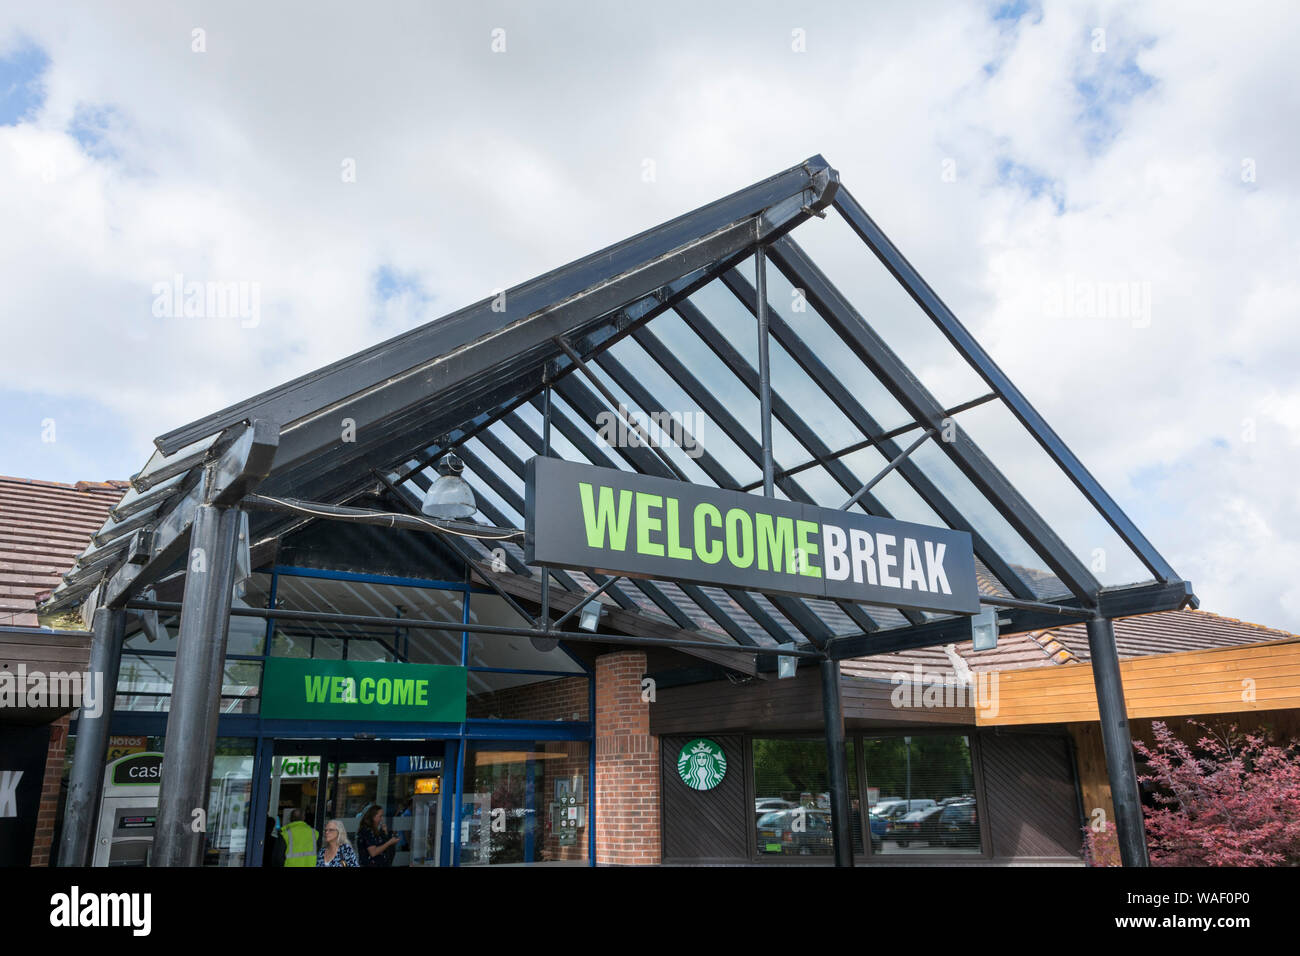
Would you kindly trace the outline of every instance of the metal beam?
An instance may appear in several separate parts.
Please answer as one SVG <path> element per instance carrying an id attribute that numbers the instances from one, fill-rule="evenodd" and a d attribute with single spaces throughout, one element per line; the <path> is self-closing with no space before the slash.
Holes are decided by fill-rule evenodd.
<path id="1" fill-rule="evenodd" d="M 841 678 L 840 665 L 837 660 L 822 660 L 819 665 L 831 808 L 834 863 L 837 867 L 853 867 L 853 848 L 847 767 L 845 731 L 841 693 Z"/>
<path id="2" fill-rule="evenodd" d="M 933 430 L 928 428 L 910 444 L 910 445 L 889 461 L 885 467 L 867 482 L 844 503 L 840 506 L 839 510 L 847 510 L 878 483 L 894 471 L 922 444 L 934 434 Z"/>
<path id="3" fill-rule="evenodd" d="M 1134 749 L 1126 708 L 1113 624 L 1108 618 L 1095 617 L 1088 620 L 1086 626 L 1092 672 L 1096 691 L 1100 726 L 1114 811 L 1122 865 L 1126 867 L 1145 867 L 1149 865 L 1142 808 L 1133 753 Z"/>
<path id="4" fill-rule="evenodd" d="M 443 519 L 435 520 L 416 513 L 407 515 L 290 498 L 280 498 L 251 493 L 243 498 L 243 508 L 280 513 L 307 515 L 321 519 L 373 525 L 450 536 L 474 537 L 479 540 L 492 541 L 522 539 L 524 533 L 521 529 L 480 525 L 472 522 Z M 386 479 L 378 477 L 382 483 L 388 484 Z"/>
<path id="5" fill-rule="evenodd" d="M 76 746 L 72 759 L 58 860 L 60 867 L 81 867 L 91 865 L 94 837 L 99 817 L 109 728 L 114 708 L 125 627 L 125 610 L 100 607 L 94 613 L 89 675 L 103 677 L 99 714 L 91 715 L 83 709 L 77 723 Z"/>
<path id="6" fill-rule="evenodd" d="M 236 607 L 227 609 L 229 616 L 323 623 L 353 624 L 377 627 L 403 627 L 415 629 L 473 633 L 499 637 L 526 637 L 559 638 L 566 643 L 625 644 L 679 648 L 707 649 L 712 652 L 728 652 L 749 655 L 792 656 L 820 660 L 824 657 L 817 650 L 756 646 L 744 646 L 721 641 L 664 639 L 632 635 L 592 634 L 569 631 L 544 631 L 539 628 L 473 624 L 428 619 L 385 617 L 330 612 Z M 132 609 L 176 612 L 182 605 L 165 602 L 133 601 L 127 605 Z"/>
<path id="7" fill-rule="evenodd" d="M 1098 509 L 1118 535 L 1161 582 L 1178 581 L 1176 573 L 1003 372 L 846 189 L 839 189 L 833 202 L 833 207 L 903 286 L 959 352 L 1002 399 L 1048 454 L 1066 473 L 1091 504 Z"/>
<path id="8" fill-rule="evenodd" d="M 954 616 L 931 621 L 919 626 L 886 630 L 867 635 L 837 638 L 828 652 L 829 657 L 841 660 L 970 640 L 970 621 L 968 616 Z M 1196 599 L 1184 581 L 1168 584 L 1155 584 L 1103 591 L 1100 608 L 1078 607 L 1080 617 L 1100 613 L 1109 618 L 1139 615 L 1196 606 Z M 1048 605 L 1046 609 L 1022 609 L 1013 607 L 997 616 L 1008 619 L 1010 623 L 1000 626 L 1000 634 L 1011 634 L 1061 627 L 1078 621 L 1063 621 L 1061 616 L 1078 605 L 1077 599 L 1069 599 L 1058 605 Z M 995 595 L 983 595 L 982 600 L 986 599 L 995 606 L 1006 606 L 1007 602 Z"/>
<path id="9" fill-rule="evenodd" d="M 772 260 L 819 313 L 914 418 L 937 430 L 944 430 L 943 408 L 796 243 L 787 236 L 771 246 Z M 1088 569 L 955 421 L 950 422 L 953 439 L 937 443 L 940 448 L 1040 556 L 1068 589 L 1084 604 L 1095 606 L 1101 585 Z"/>
<path id="10" fill-rule="evenodd" d="M 168 713 L 157 821 L 150 865 L 158 867 L 192 867 L 201 865 L 224 666 L 236 550 L 239 545 L 240 511 L 235 508 L 203 504 L 195 512 L 178 636 L 170 709 Z"/>
<path id="11" fill-rule="evenodd" d="M 770 498 L 774 496 L 771 378 L 769 350 L 769 316 L 766 275 L 766 251 L 760 244 L 755 251 L 755 269 L 757 293 L 757 308 L 756 312 L 758 345 L 758 395 L 760 403 L 760 442 L 762 453 L 763 495 Z"/>

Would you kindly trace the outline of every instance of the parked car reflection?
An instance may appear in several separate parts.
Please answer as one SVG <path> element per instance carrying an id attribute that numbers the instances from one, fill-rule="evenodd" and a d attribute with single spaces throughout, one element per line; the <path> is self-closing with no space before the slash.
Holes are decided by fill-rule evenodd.
<path id="1" fill-rule="evenodd" d="M 796 807 L 767 813 L 757 820 L 758 849 L 761 854 L 809 855 L 814 854 L 830 854 L 833 850 L 831 819 L 829 811 L 811 808 Z"/>

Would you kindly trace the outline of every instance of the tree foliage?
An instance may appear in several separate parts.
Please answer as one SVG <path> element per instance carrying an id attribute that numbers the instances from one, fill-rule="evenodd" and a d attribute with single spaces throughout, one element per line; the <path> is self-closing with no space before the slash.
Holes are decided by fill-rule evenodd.
<path id="1" fill-rule="evenodd" d="M 1138 779 L 1151 786 L 1154 805 L 1144 807 L 1149 853 L 1153 866 L 1291 866 L 1300 864 L 1300 742 L 1292 741 L 1284 746 L 1270 743 L 1262 733 L 1238 734 L 1235 724 L 1220 736 L 1202 722 L 1188 721 L 1204 732 L 1193 747 L 1176 736 L 1164 722 L 1154 721 L 1154 748 L 1135 740 L 1136 751 L 1146 762 L 1146 771 Z"/>

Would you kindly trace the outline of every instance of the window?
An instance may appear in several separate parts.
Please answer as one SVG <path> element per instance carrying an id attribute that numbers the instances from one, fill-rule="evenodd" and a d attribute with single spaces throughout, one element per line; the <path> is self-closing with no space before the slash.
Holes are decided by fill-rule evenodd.
<path id="1" fill-rule="evenodd" d="M 820 739 L 760 738 L 752 740 L 752 760 L 754 779 L 756 846 L 759 857 L 764 860 L 834 855 L 830 805 L 830 790 L 825 740 Z M 860 803 L 853 745 L 851 741 L 846 749 L 852 826 L 855 852 L 861 852 Z"/>
<path id="2" fill-rule="evenodd" d="M 961 735 L 919 735 L 865 739 L 863 745 L 872 853 L 887 855 L 981 854 L 982 846 L 969 738 Z"/>
<path id="3" fill-rule="evenodd" d="M 461 866 L 493 864 L 586 864 L 588 857 L 588 743 L 580 740 L 530 743 L 470 744 L 466 753 L 463 794 L 460 799 L 459 853 Z"/>

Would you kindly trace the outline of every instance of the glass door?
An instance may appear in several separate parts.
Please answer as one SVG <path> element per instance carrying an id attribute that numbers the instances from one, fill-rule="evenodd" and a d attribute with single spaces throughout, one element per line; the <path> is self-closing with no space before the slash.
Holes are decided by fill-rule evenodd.
<path id="1" fill-rule="evenodd" d="M 378 855 L 381 866 L 438 866 L 442 859 L 444 782 L 443 743 L 435 741 L 351 741 L 329 740 L 297 741 L 278 740 L 275 745 L 269 785 L 267 847 L 274 849 L 281 829 L 290 823 L 296 813 L 321 836 L 328 821 L 337 820 L 360 857 L 365 850 L 359 838 L 364 822 L 379 823 L 365 835 L 371 843 L 375 829 L 385 844 L 390 836 L 398 841 Z M 264 850 L 264 861 L 274 855 Z"/>

